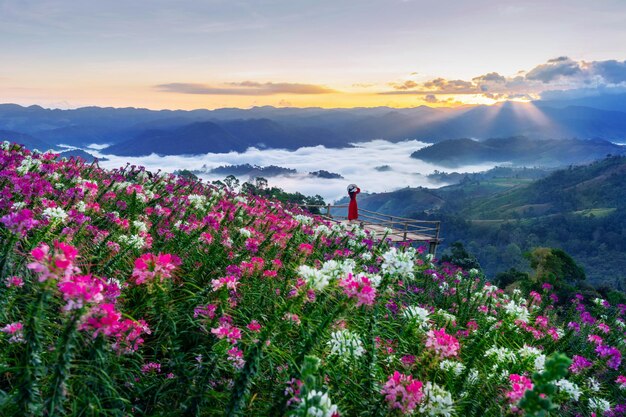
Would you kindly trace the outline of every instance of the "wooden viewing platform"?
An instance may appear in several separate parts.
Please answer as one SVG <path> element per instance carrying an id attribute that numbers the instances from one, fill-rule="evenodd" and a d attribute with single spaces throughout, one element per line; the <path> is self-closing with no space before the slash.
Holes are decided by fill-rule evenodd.
<path id="1" fill-rule="evenodd" d="M 435 255 L 437 247 L 441 240 L 439 236 L 440 232 L 440 221 L 427 221 L 412 219 L 380 213 L 362 209 L 359 209 L 359 219 L 350 223 L 347 218 L 348 205 L 310 205 L 304 207 L 315 207 L 319 209 L 321 216 L 331 221 L 347 225 L 352 224 L 359 224 L 366 230 L 370 231 L 375 237 L 380 238 L 385 236 L 394 242 L 427 242 L 429 245 L 429 253 Z"/>

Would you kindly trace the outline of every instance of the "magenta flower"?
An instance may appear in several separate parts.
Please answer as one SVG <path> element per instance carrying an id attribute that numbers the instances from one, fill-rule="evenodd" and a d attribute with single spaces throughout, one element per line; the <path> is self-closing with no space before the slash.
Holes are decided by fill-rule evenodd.
<path id="1" fill-rule="evenodd" d="M 55 241 L 53 253 L 50 253 L 50 247 L 44 243 L 40 243 L 36 248 L 31 251 L 31 255 L 35 261 L 28 264 L 27 268 L 35 272 L 38 276 L 39 283 L 52 279 L 57 279 L 62 280 L 67 279 L 72 275 L 80 272 L 78 268 L 73 263 L 78 256 L 78 252 L 76 248 L 62 242 Z"/>
<path id="2" fill-rule="evenodd" d="M 88 304 L 98 304 L 104 300 L 103 289 L 104 291 L 104 283 L 102 279 L 91 275 L 73 275 L 67 279 L 58 283 L 58 287 L 64 298 L 67 303 L 62 309 L 66 311 L 81 308 Z"/>
<path id="3" fill-rule="evenodd" d="M 141 367 L 141 371 L 143 374 L 152 373 L 160 373 L 161 371 L 161 365 L 158 363 L 153 362 L 149 362 Z"/>
<path id="4" fill-rule="evenodd" d="M 17 276 L 10 276 L 12 277 L 7 277 L 5 280 L 5 284 L 7 288 L 16 287 L 21 287 L 25 284 L 24 283 L 23 279 Z"/>
<path id="5" fill-rule="evenodd" d="M 6 215 L 0 218 L 0 223 L 4 224 L 11 232 L 17 235 L 22 237 L 26 236 L 27 232 L 32 229 L 38 226 L 40 222 L 34 219 L 32 211 L 28 209 L 23 209 L 18 212 L 14 212 Z"/>
<path id="6" fill-rule="evenodd" d="M 411 375 L 404 375 L 396 371 L 389 378 L 381 390 L 390 409 L 395 409 L 399 410 L 406 415 L 413 413 L 423 397 L 423 390 L 422 392 L 423 383 L 418 380 L 414 380 Z"/>
<path id="7" fill-rule="evenodd" d="M 349 275 L 345 278 L 340 279 L 339 286 L 343 288 L 345 293 L 348 297 L 357 299 L 357 306 L 366 305 L 370 306 L 373 305 L 376 297 L 376 289 L 371 285 L 371 281 L 365 276 L 356 276 L 352 274 L 347 274 Z"/>
<path id="8" fill-rule="evenodd" d="M 530 379 L 524 376 L 516 374 L 510 374 L 509 378 L 511 385 L 511 391 L 506 392 L 506 396 L 510 401 L 511 403 L 516 404 L 523 398 L 526 391 L 533 389 L 533 385 Z"/>
<path id="9" fill-rule="evenodd" d="M 146 253 L 135 260 L 135 266 L 131 275 L 131 279 L 137 286 L 147 281 L 156 281 L 161 282 L 167 278 L 171 278 L 173 270 L 181 263 L 179 258 L 177 256 L 169 254 L 161 254 L 155 255 L 151 253 Z"/>
<path id="10" fill-rule="evenodd" d="M 574 355 L 572 359 L 572 363 L 569 369 L 574 373 L 577 374 L 593 365 L 591 361 L 587 360 L 584 356 Z"/>
<path id="11" fill-rule="evenodd" d="M 428 348 L 432 350 L 442 358 L 458 356 L 460 346 L 459 341 L 453 336 L 446 333 L 445 328 L 437 330 L 430 330 L 427 334 L 427 339 L 425 345 Z"/>
<path id="12" fill-rule="evenodd" d="M 25 342 L 23 335 L 23 324 L 20 322 L 15 322 L 7 325 L 2 328 L 0 328 L 0 332 L 10 335 L 9 343 L 20 343 Z"/>

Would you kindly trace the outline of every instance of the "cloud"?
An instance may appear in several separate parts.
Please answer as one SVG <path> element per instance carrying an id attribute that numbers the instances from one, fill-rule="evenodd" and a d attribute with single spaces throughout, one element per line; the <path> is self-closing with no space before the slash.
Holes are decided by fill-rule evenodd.
<path id="1" fill-rule="evenodd" d="M 538 65 L 526 74 L 526 79 L 531 80 L 537 80 L 546 83 L 556 80 L 562 77 L 570 77 L 582 73 L 581 67 L 579 63 L 570 59 L 570 58 L 562 56 L 554 59 L 551 59 L 545 64 Z"/>
<path id="2" fill-rule="evenodd" d="M 461 80 L 449 80 L 442 78 L 437 78 L 432 80 L 421 83 L 417 83 L 411 80 L 408 80 L 402 83 L 389 83 L 395 90 L 377 93 L 383 95 L 396 95 L 407 94 L 426 95 L 435 93 L 438 94 L 473 94 L 480 93 L 480 90 L 478 86 L 472 82 Z"/>
<path id="3" fill-rule="evenodd" d="M 251 81 L 225 83 L 228 87 L 214 87 L 209 85 L 196 83 L 174 83 L 160 84 L 153 87 L 160 92 L 167 92 L 187 94 L 214 95 L 233 95 L 256 96 L 261 96 L 281 94 L 295 94 L 300 95 L 337 93 L 338 91 L 322 86 L 310 84 L 290 83 L 271 83 L 273 82 L 262 83 Z"/>
<path id="4" fill-rule="evenodd" d="M 389 83 L 390 86 L 397 90 L 410 90 L 420 85 L 412 80 L 408 80 L 402 83 Z"/>
<path id="5" fill-rule="evenodd" d="M 492 82 L 497 83 L 504 83 L 506 82 L 506 78 L 496 72 L 492 72 L 487 74 L 476 77 L 475 77 L 471 80 L 477 84 L 484 83 L 488 83 Z"/>
<path id="6" fill-rule="evenodd" d="M 596 89 L 615 89 L 619 87 L 626 87 L 626 61 L 611 60 L 587 62 L 583 61 L 576 61 L 566 56 L 559 56 L 534 67 L 529 71 L 521 71 L 511 76 L 506 76 L 496 72 L 490 72 L 474 77 L 470 80 L 449 80 L 441 77 L 420 83 L 411 80 L 388 83 L 393 89 L 389 91 L 378 92 L 379 95 L 401 95 L 406 94 L 421 95 L 424 101 L 431 103 L 437 103 L 437 95 L 442 94 L 456 95 L 473 94 L 481 94 L 485 97 L 500 100 L 522 99 L 532 100 L 556 90 L 563 91 L 574 89 L 583 89 L 592 87 Z"/>
<path id="7" fill-rule="evenodd" d="M 143 157 L 126 157 L 106 155 L 106 150 L 90 150 L 94 155 L 107 157 L 109 161 L 101 161 L 100 166 L 108 168 L 118 168 L 129 163 L 143 166 L 152 171 L 162 170 L 168 172 L 183 168 L 191 170 L 201 169 L 205 165 L 209 169 L 222 165 L 243 164 L 259 165 L 263 166 L 274 165 L 295 169 L 302 174 L 269 178 L 269 184 L 293 192 L 298 191 L 306 195 L 320 194 L 329 202 L 346 195 L 346 184 L 357 183 L 364 192 L 379 192 L 390 191 L 410 186 L 438 187 L 442 185 L 430 181 L 426 175 L 436 170 L 444 171 L 446 168 L 415 159 L 410 157 L 412 152 L 429 144 L 411 140 L 394 143 L 383 140 L 376 140 L 358 144 L 349 150 L 343 149 L 327 148 L 323 146 L 306 147 L 293 151 L 278 149 L 259 150 L 253 147 L 242 153 L 232 152 L 225 154 L 208 154 L 192 156 L 159 156 L 154 154 Z M 341 174 L 345 179 L 341 180 L 334 179 L 322 180 L 316 177 L 310 177 L 304 174 L 321 169 Z M 493 164 L 488 163 L 475 166 L 463 167 L 461 172 L 474 172 L 492 168 Z M 387 172 L 379 172 L 374 168 L 381 165 L 389 165 L 392 169 Z M 201 174 L 204 179 L 223 179 L 224 176 Z M 241 178 L 242 182 L 248 178 Z"/>
<path id="8" fill-rule="evenodd" d="M 622 62 L 614 60 L 606 60 L 608 61 L 592 62 L 589 65 L 589 67 L 591 72 L 598 75 L 604 79 L 607 83 L 617 84 L 621 83 L 626 82 L 626 60 Z"/>

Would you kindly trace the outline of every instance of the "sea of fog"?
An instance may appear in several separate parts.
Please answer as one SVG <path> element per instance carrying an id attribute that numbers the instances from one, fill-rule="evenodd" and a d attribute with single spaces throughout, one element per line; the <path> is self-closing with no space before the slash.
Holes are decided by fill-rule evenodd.
<path id="1" fill-rule="evenodd" d="M 225 165 L 249 164 L 263 166 L 274 165 L 298 170 L 298 175 L 284 175 L 267 178 L 270 186 L 276 186 L 290 192 L 299 192 L 305 195 L 320 195 L 329 203 L 347 195 L 346 186 L 351 183 L 357 184 L 363 192 L 376 193 L 396 190 L 401 188 L 422 186 L 433 188 L 443 186 L 440 182 L 432 181 L 426 176 L 436 170 L 450 172 L 450 169 L 421 161 L 410 157 L 411 153 L 429 144 L 413 140 L 394 143 L 383 140 L 374 140 L 368 142 L 356 143 L 353 148 L 335 149 L 322 146 L 306 147 L 293 151 L 277 149 L 263 150 L 252 148 L 243 153 L 233 152 L 225 154 L 209 154 L 190 156 L 159 156 L 155 154 L 142 157 L 124 157 L 107 154 L 104 145 L 92 145 L 86 150 L 95 156 L 109 160 L 100 162 L 100 166 L 107 168 L 118 168 L 129 163 L 142 166 L 151 171 L 159 170 L 170 172 L 180 169 L 199 170 L 205 167 L 209 169 Z M 311 171 L 324 170 L 342 175 L 344 179 L 324 179 L 307 175 Z M 453 170 L 459 172 L 477 172 L 492 168 L 495 163 L 486 163 L 481 165 L 464 166 Z M 199 174 L 202 179 L 209 180 L 223 179 L 224 175 Z M 375 168 L 388 165 L 388 171 L 380 171 Z M 239 178 L 243 182 L 249 178 Z"/>

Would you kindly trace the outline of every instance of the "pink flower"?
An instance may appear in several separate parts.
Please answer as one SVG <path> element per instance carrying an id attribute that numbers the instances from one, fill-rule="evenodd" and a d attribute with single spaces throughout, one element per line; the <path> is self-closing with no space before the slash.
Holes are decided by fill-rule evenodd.
<path id="1" fill-rule="evenodd" d="M 247 326 L 248 329 L 253 332 L 260 332 L 260 331 L 262 327 L 256 320 L 252 320 Z"/>
<path id="2" fill-rule="evenodd" d="M 228 357 L 228 359 L 233 365 L 236 369 L 242 369 L 245 364 L 245 360 L 243 358 L 243 351 L 237 347 L 236 346 L 227 351 Z"/>
<path id="3" fill-rule="evenodd" d="M 218 339 L 222 339 L 226 338 L 231 344 L 235 344 L 242 337 L 240 329 L 234 326 L 229 322 L 229 318 L 222 317 L 220 320 L 220 326 L 211 329 L 211 333 L 215 335 Z"/>
<path id="4" fill-rule="evenodd" d="M 10 288 L 11 287 L 21 287 L 25 284 L 24 283 L 23 279 L 17 276 L 12 276 L 5 279 L 5 283 L 6 287 Z"/>
<path id="5" fill-rule="evenodd" d="M 619 375 L 615 381 L 616 383 L 620 385 L 620 389 L 625 390 L 626 390 L 626 376 L 620 375 Z"/>
<path id="6" fill-rule="evenodd" d="M 0 332 L 10 335 L 9 343 L 20 343 L 25 342 L 23 335 L 23 324 L 20 322 L 15 322 L 7 325 L 2 328 L 0 328 Z"/>
<path id="7" fill-rule="evenodd" d="M 399 410 L 406 415 L 413 413 L 423 397 L 423 393 L 422 389 L 423 385 L 421 381 L 413 379 L 412 375 L 405 375 L 396 371 L 389 378 L 381 390 L 390 409 L 395 409 Z"/>
<path id="8" fill-rule="evenodd" d="M 167 278 L 171 278 L 172 271 L 181 263 L 179 258 L 177 256 L 169 254 L 161 254 L 155 255 L 151 253 L 146 253 L 135 260 L 135 265 L 130 279 L 137 285 L 153 280 L 161 282 Z"/>
<path id="9" fill-rule="evenodd" d="M 209 304 L 205 306 L 199 306 L 195 308 L 194 309 L 194 318 L 197 318 L 199 316 L 206 316 L 212 319 L 213 318 L 215 317 L 215 312 L 218 306 L 213 304 Z"/>
<path id="10" fill-rule="evenodd" d="M 599 346 L 600 345 L 602 345 L 603 341 L 602 337 L 599 337 L 601 336 L 591 334 L 591 335 L 588 336 L 588 340 L 589 342 Z"/>
<path id="11" fill-rule="evenodd" d="M 141 367 L 141 371 L 143 374 L 152 373 L 160 373 L 161 371 L 161 365 L 158 363 L 151 362 L 146 364 Z"/>
<path id="12" fill-rule="evenodd" d="M 298 250 L 302 253 L 306 255 L 311 255 L 313 251 L 313 245 L 307 243 L 303 243 L 299 245 Z"/>
<path id="13" fill-rule="evenodd" d="M 516 404 L 523 398 L 526 391 L 533 389 L 532 381 L 528 378 L 524 376 L 516 374 L 509 375 L 509 379 L 511 383 L 511 390 L 506 393 L 506 397 L 512 402 L 510 403 Z"/>
<path id="14" fill-rule="evenodd" d="M 427 334 L 427 338 L 425 346 L 433 351 L 443 358 L 457 356 L 460 348 L 459 341 L 454 336 L 447 334 L 443 328 L 438 330 L 430 330 Z"/>
<path id="15" fill-rule="evenodd" d="M 91 275 L 73 275 L 63 282 L 59 282 L 57 286 L 62 294 L 64 299 L 67 303 L 62 309 L 66 311 L 81 308 L 87 304 L 98 304 L 104 300 L 103 289 L 104 291 L 104 283 L 102 279 Z"/>
<path id="16" fill-rule="evenodd" d="M 355 276 L 352 274 L 348 274 L 347 278 L 342 278 L 339 282 L 339 286 L 343 288 L 345 293 L 348 297 L 357 299 L 357 306 L 366 305 L 370 306 L 374 304 L 376 293 L 376 289 L 371 285 L 371 281 L 365 276 Z"/>
<path id="17" fill-rule="evenodd" d="M 35 261 L 28 264 L 27 268 L 35 272 L 38 276 L 39 283 L 52 279 L 58 279 L 63 280 L 68 278 L 72 275 L 81 272 L 73 263 L 78 256 L 78 252 L 76 248 L 62 242 L 55 241 L 53 253 L 50 253 L 50 247 L 44 243 L 40 243 L 36 248 L 31 251 L 31 255 Z"/>

